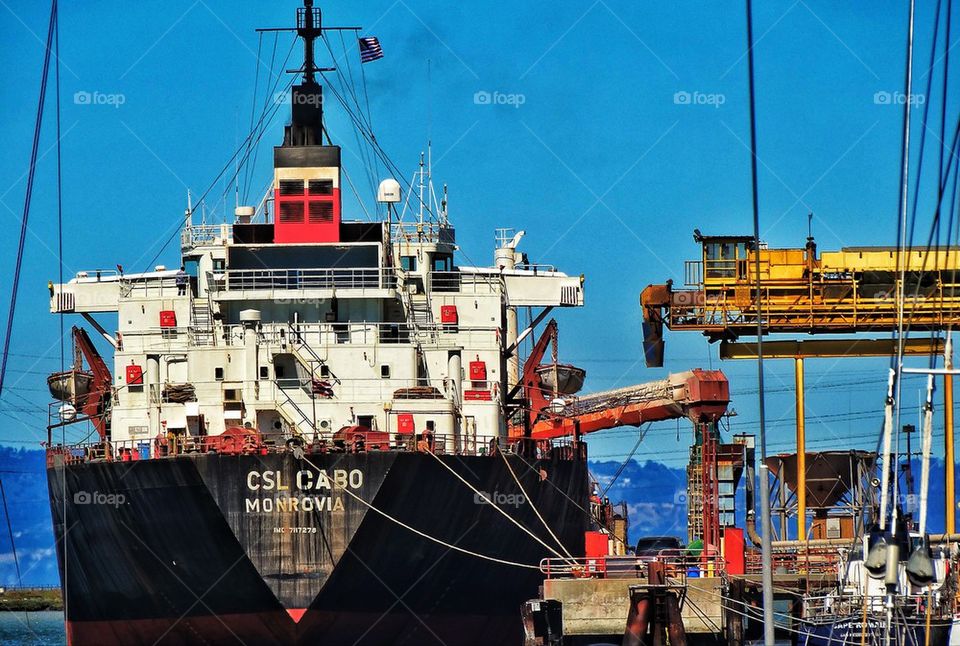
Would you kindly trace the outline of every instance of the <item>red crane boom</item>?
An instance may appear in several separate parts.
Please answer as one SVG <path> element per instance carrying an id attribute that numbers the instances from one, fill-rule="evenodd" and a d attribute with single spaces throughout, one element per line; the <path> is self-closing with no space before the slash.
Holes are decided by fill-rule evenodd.
<path id="1" fill-rule="evenodd" d="M 695 370 L 670 375 L 666 379 L 616 390 L 595 393 L 587 396 L 563 400 L 562 406 L 556 402 L 545 405 L 540 411 L 530 411 L 539 419 L 531 427 L 531 438 L 543 439 L 580 435 L 622 426 L 635 426 L 648 422 L 686 418 L 696 423 L 715 422 L 726 413 L 730 398 L 728 381 L 722 371 Z"/>

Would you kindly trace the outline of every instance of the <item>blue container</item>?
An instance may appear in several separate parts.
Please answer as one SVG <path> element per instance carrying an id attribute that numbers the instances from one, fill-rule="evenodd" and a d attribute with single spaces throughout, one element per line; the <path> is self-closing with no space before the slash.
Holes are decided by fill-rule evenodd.
<path id="1" fill-rule="evenodd" d="M 146 460 L 150 459 L 150 444 L 147 442 L 142 442 L 138 444 L 138 450 L 140 459 Z"/>
<path id="2" fill-rule="evenodd" d="M 688 569 L 687 573 L 687 577 L 690 578 L 700 578 L 700 569 L 696 567 Z"/>

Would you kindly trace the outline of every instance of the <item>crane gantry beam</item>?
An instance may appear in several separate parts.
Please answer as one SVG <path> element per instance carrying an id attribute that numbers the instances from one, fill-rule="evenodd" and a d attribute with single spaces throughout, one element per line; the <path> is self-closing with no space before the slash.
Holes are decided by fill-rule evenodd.
<path id="1" fill-rule="evenodd" d="M 938 331 L 960 326 L 960 248 L 917 249 L 904 252 L 885 247 L 854 247 L 819 254 L 812 236 L 803 247 L 775 249 L 761 244 L 757 250 L 751 236 L 704 236 L 695 230 L 693 239 L 702 246 L 700 259 L 685 262 L 684 289 L 675 289 L 672 281 L 646 287 L 640 295 L 644 321 L 644 350 L 647 367 L 662 367 L 664 355 L 663 329 L 699 331 L 713 341 L 721 341 L 721 359 L 753 359 L 758 357 L 758 343 L 738 341 L 740 337 L 756 337 L 759 317 L 764 334 L 852 334 L 866 332 L 897 332 L 902 319 L 910 330 Z M 802 465 L 805 451 L 803 364 L 805 358 L 881 357 L 897 355 L 897 339 L 840 338 L 803 340 L 770 340 L 763 338 L 763 358 L 791 358 L 795 360 L 797 445 L 801 481 L 798 485 L 798 538 L 805 539 L 805 485 Z M 949 342 L 933 338 L 904 338 L 904 355 L 940 355 L 950 362 Z M 945 430 L 945 463 L 954 464 L 952 375 L 944 372 Z M 954 480 L 949 468 L 946 480 L 947 532 L 955 528 Z M 759 264 L 759 288 L 752 268 Z"/>

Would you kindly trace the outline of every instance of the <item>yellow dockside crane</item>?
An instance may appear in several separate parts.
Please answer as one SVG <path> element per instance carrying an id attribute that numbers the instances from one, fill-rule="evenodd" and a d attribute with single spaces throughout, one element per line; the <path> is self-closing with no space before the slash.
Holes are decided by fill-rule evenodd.
<path id="1" fill-rule="evenodd" d="M 695 229 L 694 240 L 701 245 L 701 258 L 685 262 L 683 289 L 676 289 L 671 281 L 646 287 L 641 295 L 644 323 L 644 353 L 648 367 L 662 367 L 664 354 L 663 327 L 673 330 L 696 330 L 721 343 L 720 356 L 724 359 L 756 359 L 758 344 L 739 342 L 740 337 L 756 337 L 758 312 L 762 312 L 764 334 L 846 334 L 897 331 L 899 322 L 900 288 L 903 275 L 903 319 L 911 331 L 951 331 L 954 325 L 960 326 L 960 249 L 955 247 L 899 253 L 895 247 L 856 247 L 819 253 L 812 235 L 802 248 L 770 249 L 762 243 L 756 250 L 752 236 L 705 236 Z M 797 489 L 798 539 L 806 540 L 806 506 L 803 360 L 808 358 L 893 356 L 898 352 L 895 339 L 858 338 L 793 341 L 764 341 L 764 358 L 792 358 L 795 362 L 796 396 L 796 427 L 799 480 Z M 904 340 L 904 355 L 944 354 L 946 369 L 952 368 L 952 353 L 949 341 L 914 338 Z M 953 394 L 952 374 L 944 374 L 945 464 L 954 463 Z M 953 468 L 946 468 L 946 533 L 955 533 L 955 488 Z M 758 258 L 760 267 L 760 290 L 756 286 L 755 263 Z"/>

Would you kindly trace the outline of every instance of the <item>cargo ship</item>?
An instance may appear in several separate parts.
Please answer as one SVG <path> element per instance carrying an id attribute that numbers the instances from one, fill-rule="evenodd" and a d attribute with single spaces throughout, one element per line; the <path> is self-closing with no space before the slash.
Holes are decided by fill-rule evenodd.
<path id="1" fill-rule="evenodd" d="M 694 371 L 638 386 L 578 398 L 584 371 L 558 361 L 556 322 L 542 323 L 553 309 L 584 306 L 584 279 L 531 261 L 518 248 L 524 232 L 498 230 L 492 266 L 462 265 L 445 195 L 438 200 L 422 158 L 414 183 L 384 177 L 372 208 L 386 217 L 356 221 L 348 219 L 341 153 L 324 121 L 324 71 L 315 65 L 314 44 L 324 34 L 320 9 L 305 0 L 293 30 L 304 43 L 304 61 L 289 89 L 291 116 L 273 153 L 273 182 L 260 204 L 236 207 L 232 223 L 207 224 L 191 204 L 182 222 L 178 264 L 137 273 L 92 269 L 49 287 L 51 313 L 82 316 L 88 327 L 73 327 L 76 365 L 49 378 L 52 403 L 47 453 L 49 489 L 69 644 L 414 644 L 486 645 L 521 643 L 520 606 L 538 592 L 542 559 L 582 557 L 588 536 L 614 539 L 587 471 L 585 433 L 658 419 L 717 419 L 730 396 L 720 372 Z M 90 429 L 88 442 L 67 441 L 78 429 Z M 117 330 L 109 331 L 97 316 L 116 316 Z M 519 348 L 528 337 L 534 346 L 521 364 Z M 530 326 L 518 325 L 521 310 L 532 312 Z"/>

